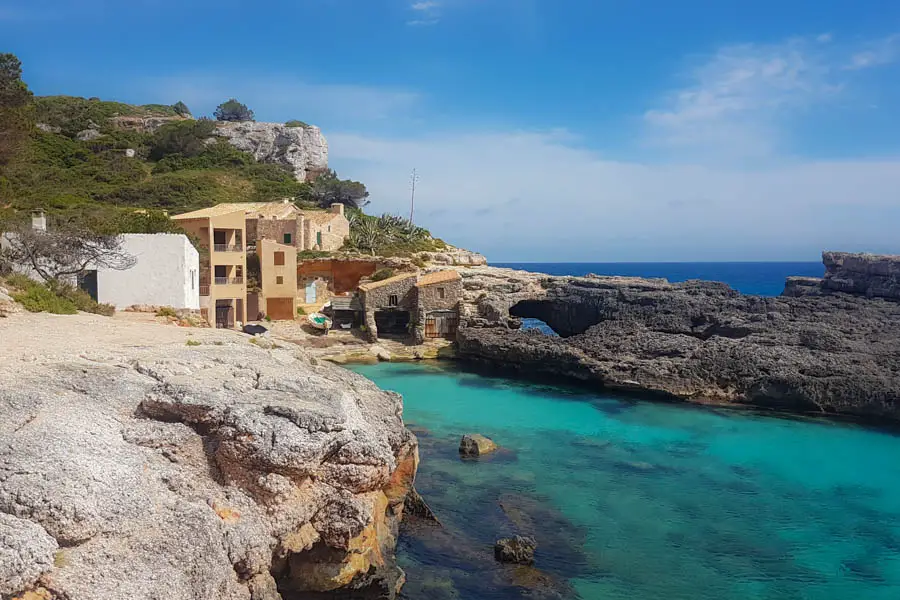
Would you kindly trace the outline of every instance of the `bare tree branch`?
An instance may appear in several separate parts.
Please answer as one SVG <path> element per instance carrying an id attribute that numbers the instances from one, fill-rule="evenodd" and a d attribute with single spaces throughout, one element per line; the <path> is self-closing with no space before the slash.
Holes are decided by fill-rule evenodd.
<path id="1" fill-rule="evenodd" d="M 122 237 L 115 235 L 99 234 L 85 227 L 72 224 L 65 224 L 50 231 L 36 231 L 24 223 L 13 227 L 5 237 L 7 247 L 4 253 L 4 260 L 11 265 L 28 268 L 46 281 L 56 280 L 81 274 L 88 270 L 99 269 L 127 270 L 136 264 L 137 259 L 122 248 Z"/>

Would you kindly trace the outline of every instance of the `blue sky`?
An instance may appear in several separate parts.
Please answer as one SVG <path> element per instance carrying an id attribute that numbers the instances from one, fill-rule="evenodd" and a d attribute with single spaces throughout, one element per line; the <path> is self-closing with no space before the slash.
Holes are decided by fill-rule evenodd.
<path id="1" fill-rule="evenodd" d="M 372 193 L 371 212 L 408 213 L 410 170 L 418 168 L 417 221 L 452 242 L 484 252 L 493 260 L 575 261 L 658 260 L 816 260 L 823 249 L 900 253 L 900 3 L 895 1 L 553 0 L 395 0 L 191 1 L 178 4 L 156 0 L 0 0 L 1 50 L 16 52 L 24 62 L 26 79 L 36 93 L 93 96 L 138 103 L 186 101 L 196 115 L 208 114 L 225 98 L 235 96 L 253 107 L 259 120 L 301 119 L 320 126 L 329 140 L 331 163 L 343 176 L 365 181 Z"/>

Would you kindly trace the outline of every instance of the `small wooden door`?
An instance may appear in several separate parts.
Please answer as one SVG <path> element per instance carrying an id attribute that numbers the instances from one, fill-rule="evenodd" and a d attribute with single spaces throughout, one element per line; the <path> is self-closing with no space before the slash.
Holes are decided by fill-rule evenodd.
<path id="1" fill-rule="evenodd" d="M 451 311 L 437 311 L 428 314 L 425 321 L 425 334 L 426 338 L 441 338 L 454 339 L 458 330 L 458 317 L 456 313 Z"/>
<path id="2" fill-rule="evenodd" d="M 315 281 L 310 281 L 312 282 L 307 283 L 305 290 L 305 304 L 312 304 L 316 303 L 317 296 L 316 295 L 316 288 Z"/>

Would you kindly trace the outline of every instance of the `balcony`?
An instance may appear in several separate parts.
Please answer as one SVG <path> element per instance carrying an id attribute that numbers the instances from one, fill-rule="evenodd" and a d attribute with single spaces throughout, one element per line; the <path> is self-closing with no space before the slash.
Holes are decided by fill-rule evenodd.
<path id="1" fill-rule="evenodd" d="M 244 277 L 214 277 L 214 285 L 244 285 Z"/>
<path id="2" fill-rule="evenodd" d="M 234 245 L 230 244 L 217 244 L 219 243 L 213 245 L 214 252 L 243 252 L 243 246 L 239 244 Z"/>

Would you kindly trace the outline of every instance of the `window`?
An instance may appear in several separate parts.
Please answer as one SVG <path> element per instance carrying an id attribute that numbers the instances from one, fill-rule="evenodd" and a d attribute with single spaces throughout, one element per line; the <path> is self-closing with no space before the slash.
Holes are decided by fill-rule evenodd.
<path id="1" fill-rule="evenodd" d="M 321 231 L 317 231 L 316 240 L 317 238 L 317 246 L 318 244 L 320 251 L 322 248 L 322 233 Z"/>
<path id="2" fill-rule="evenodd" d="M 190 273 L 191 283 L 191 290 L 193 291 L 195 288 L 195 271 L 191 269 Z"/>
<path id="3" fill-rule="evenodd" d="M 236 266 L 235 269 L 235 276 L 238 280 L 239 279 L 243 277 L 243 267 L 241 266 Z"/>
<path id="4" fill-rule="evenodd" d="M 388 301 L 389 306 L 395 307 L 399 305 L 399 300 L 397 295 L 390 295 Z"/>
<path id="5" fill-rule="evenodd" d="M 444 299 L 445 297 L 445 288 L 441 287 L 437 289 L 437 294 L 439 299 Z"/>
<path id="6" fill-rule="evenodd" d="M 331 227 L 329 224 L 328 228 L 328 232 L 331 232 Z"/>
<path id="7" fill-rule="evenodd" d="M 284 233 L 283 239 L 283 243 L 286 244 L 291 244 L 292 242 L 292 234 L 290 233 Z"/>
<path id="8" fill-rule="evenodd" d="M 279 251 L 274 253 L 274 266 L 285 266 L 285 252 Z"/>
<path id="9" fill-rule="evenodd" d="M 276 279 L 276 284 L 280 285 L 284 283 L 284 279 L 283 276 L 277 276 Z"/>

